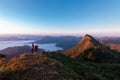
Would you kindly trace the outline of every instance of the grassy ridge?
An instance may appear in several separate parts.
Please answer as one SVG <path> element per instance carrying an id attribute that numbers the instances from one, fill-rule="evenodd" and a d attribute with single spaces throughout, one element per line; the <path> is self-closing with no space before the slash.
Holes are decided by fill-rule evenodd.
<path id="1" fill-rule="evenodd" d="M 120 75 L 119 77 L 120 73 L 120 65 L 118 64 L 114 64 L 102 63 L 98 63 L 86 62 L 82 60 L 78 60 L 80 61 L 73 59 L 72 59 L 69 57 L 62 55 L 64 54 L 58 53 L 52 52 L 54 53 L 46 53 L 47 56 L 56 60 L 60 62 L 65 66 L 69 68 L 73 71 L 80 76 L 83 76 L 81 77 L 85 80 L 120 80 Z"/>
<path id="2" fill-rule="evenodd" d="M 3 69 L 0 68 L 1 69 L 0 72 L 0 80 L 81 80 L 81 77 L 71 69 L 63 65 L 61 62 L 54 59 L 46 56 L 46 55 L 38 53 L 34 54 L 23 54 L 17 57 L 16 57 L 4 64 L 5 65 Z"/>
<path id="3" fill-rule="evenodd" d="M 43 55 L 45 55 L 44 57 L 46 58 L 49 59 L 47 60 L 47 63 L 45 62 L 45 64 L 42 65 L 51 65 L 51 62 L 53 64 L 54 63 L 54 66 L 53 66 L 54 68 L 51 67 L 51 68 L 48 66 L 48 68 L 47 68 L 49 71 L 50 69 L 53 69 L 56 70 L 59 74 L 58 76 L 56 76 L 57 77 L 57 80 L 120 80 L 120 76 L 119 75 L 120 75 L 120 64 L 108 64 L 108 63 L 93 63 L 88 61 L 87 62 L 83 60 L 76 60 L 76 59 L 73 59 L 67 56 L 65 56 L 63 54 L 60 53 L 52 52 L 52 53 L 44 53 Z M 31 69 L 28 68 L 26 68 L 24 70 L 18 70 L 16 71 L 15 70 L 14 71 L 12 70 L 12 71 L 2 71 L 0 72 L 0 80 L 35 80 L 35 79 L 31 79 L 28 77 L 28 74 L 31 72 Z M 47 77 L 39 80 L 50 80 L 50 78 L 47 78 Z M 41 54 L 39 53 L 35 55 L 36 57 L 39 56 Z M 36 73 L 35 75 L 39 76 Z M 40 59 L 43 60 L 44 58 Z M 35 60 L 33 60 L 33 63 Z M 49 70 L 48 68 L 50 68 Z M 32 56 L 31 56 L 32 57 Z M 41 57 L 40 58 L 41 58 Z M 38 59 L 39 59 L 39 58 Z M 36 60 L 37 60 L 37 59 Z M 34 66 L 35 67 L 35 66 Z M 32 74 L 33 75 L 33 74 Z"/>

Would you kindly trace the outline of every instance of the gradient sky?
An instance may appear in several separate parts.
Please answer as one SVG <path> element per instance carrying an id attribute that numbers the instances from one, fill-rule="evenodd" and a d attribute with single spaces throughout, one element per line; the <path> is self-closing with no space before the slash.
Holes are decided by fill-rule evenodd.
<path id="1" fill-rule="evenodd" d="M 0 34 L 87 34 L 85 33 L 92 34 L 99 34 L 112 35 L 116 35 L 120 36 L 120 0 L 0 0 Z"/>

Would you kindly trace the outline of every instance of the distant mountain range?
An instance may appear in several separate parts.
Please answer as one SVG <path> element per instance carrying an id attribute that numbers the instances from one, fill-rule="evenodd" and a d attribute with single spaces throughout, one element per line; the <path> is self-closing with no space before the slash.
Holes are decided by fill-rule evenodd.
<path id="1" fill-rule="evenodd" d="M 104 38 L 100 38 L 99 41 L 100 42 L 104 44 L 120 44 L 120 37 L 102 37 Z"/>
<path id="2" fill-rule="evenodd" d="M 65 50 L 70 48 L 76 45 L 77 43 L 78 45 L 78 43 L 81 39 L 82 37 L 68 36 L 63 36 L 57 37 L 48 36 L 44 37 L 40 40 L 35 41 L 35 43 L 42 44 L 52 43 L 56 43 L 56 46 L 59 47 L 63 48 Z"/>
<path id="3" fill-rule="evenodd" d="M 63 48 L 63 50 L 66 50 L 73 47 L 77 44 L 79 43 L 79 42 L 82 38 L 83 37 L 69 36 L 58 36 L 60 37 L 53 36 L 55 37 L 51 36 L 46 36 L 32 35 L 12 35 L 6 36 L 8 35 L 3 35 L 1 36 L 0 34 L 0 41 L 9 41 L 24 40 L 35 40 L 35 43 L 42 44 L 52 43 L 56 43 L 56 46 L 59 47 Z M 120 44 L 120 37 L 106 37 L 108 36 L 100 38 L 99 37 L 99 42 L 103 44 L 111 44 L 108 46 L 112 46 L 112 49 L 119 51 L 120 51 L 119 47 L 118 49 L 119 46 L 115 44 Z M 115 45 L 112 45 L 113 44 Z"/>
<path id="4" fill-rule="evenodd" d="M 14 35 L 6 36 L 8 35 L 3 35 L 1 36 L 0 34 L 0 41 L 10 41 L 23 40 L 38 40 L 42 38 L 43 36 L 30 35 Z"/>
<path id="5" fill-rule="evenodd" d="M 113 50 L 120 52 L 120 44 L 107 44 L 108 47 Z"/>
<path id="6" fill-rule="evenodd" d="M 111 51 L 114 50 L 115 50 L 119 52 L 120 52 L 120 45 L 118 44 L 109 44 L 103 45 L 103 43 L 101 45 L 101 41 L 103 41 L 103 42 L 109 40 L 110 39 L 114 40 L 114 39 L 106 37 L 109 39 L 106 39 L 104 37 L 104 41 L 103 38 L 102 37 L 100 41 L 100 38 L 98 42 L 96 39 L 89 35 L 86 35 L 86 36 L 82 38 L 82 37 L 66 36 L 55 37 L 49 36 L 44 37 L 40 40 L 35 41 L 35 43 L 45 44 L 50 43 L 56 43 L 56 46 L 61 47 L 62 47 L 65 51 L 66 49 L 65 54 L 67 53 L 67 55 L 69 55 L 74 58 L 76 58 L 80 56 L 81 55 L 83 55 L 83 53 L 86 53 L 89 58 L 91 57 L 91 61 L 92 59 L 95 60 L 95 58 L 99 58 L 100 56 L 103 57 L 106 55 L 106 51 L 107 52 L 111 54 L 115 53 L 116 54 L 114 51 Z M 18 46 L 14 47 L 10 47 L 3 50 L 0 50 L 0 53 L 5 55 L 8 57 L 6 58 L 11 58 L 15 56 L 20 55 L 22 53 L 31 52 L 30 49 L 30 47 L 28 46 Z M 98 55 L 94 54 L 95 53 L 102 53 L 102 55 L 100 54 L 96 54 Z M 96 56 L 99 55 L 99 57 L 95 57 L 94 55 L 96 55 Z M 109 50 L 108 48 L 113 49 L 111 50 Z M 116 38 L 115 41 L 116 40 L 120 38 Z M 43 49 L 38 50 L 40 51 Z M 90 54 L 88 53 L 89 51 L 90 53 Z M 91 53 L 92 51 L 93 53 Z"/>
<path id="7" fill-rule="evenodd" d="M 66 50 L 73 47 L 74 46 L 79 43 L 79 42 L 82 38 L 82 37 L 68 36 L 64 36 L 54 37 L 50 36 L 46 36 L 44 37 L 39 40 L 35 41 L 35 43 L 42 44 L 52 43 L 56 43 L 56 46 L 59 47 L 64 48 L 62 49 Z M 97 38 L 99 42 L 103 44 L 116 44 L 120 44 L 120 37 L 104 37 L 100 38 L 98 39 L 97 37 L 96 40 Z M 117 46 L 119 45 L 115 45 Z"/>
<path id="8" fill-rule="evenodd" d="M 99 41 L 100 43 L 105 44 L 111 48 L 112 50 L 116 50 L 116 51 L 120 52 L 120 37 L 102 37 L 104 38 L 100 38 Z"/>

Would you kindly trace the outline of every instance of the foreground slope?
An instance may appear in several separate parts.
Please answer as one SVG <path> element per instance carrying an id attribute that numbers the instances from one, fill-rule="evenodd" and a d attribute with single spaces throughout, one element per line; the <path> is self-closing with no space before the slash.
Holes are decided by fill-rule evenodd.
<path id="1" fill-rule="evenodd" d="M 120 73 L 120 64 L 115 64 L 111 63 L 113 64 L 107 63 L 94 63 L 90 61 L 87 61 L 75 59 L 68 56 L 64 56 L 63 54 L 54 52 L 55 53 L 45 53 L 47 56 L 51 58 L 56 60 L 57 61 L 61 62 L 62 64 L 68 68 L 69 68 L 81 77 L 82 77 L 83 80 L 120 80 L 120 75 L 119 77 Z M 75 79 L 74 79 L 72 80 L 77 80 Z"/>
<path id="2" fill-rule="evenodd" d="M 120 75 L 119 77 L 120 71 L 120 65 L 118 64 L 99 63 L 93 63 L 88 61 L 84 61 L 71 58 L 68 56 L 63 55 L 62 53 L 52 52 L 45 52 L 43 53 L 27 54 L 23 54 L 14 58 L 13 58 L 9 61 L 4 60 L 6 59 L 0 59 L 0 80 L 120 80 Z"/>
<path id="3" fill-rule="evenodd" d="M 19 56 L 13 58 L 9 61 L 4 60 L 6 59 L 1 59 L 0 62 L 0 80 L 67 80 L 65 79 L 69 80 L 71 79 L 78 80 L 82 80 L 76 73 L 68 68 L 67 68 L 63 66 L 62 67 L 62 63 L 60 63 L 55 60 L 51 58 L 49 58 L 46 56 L 40 53 L 40 54 L 38 53 L 34 53 L 36 54 L 23 54 Z M 72 76 L 74 77 L 71 77 Z"/>

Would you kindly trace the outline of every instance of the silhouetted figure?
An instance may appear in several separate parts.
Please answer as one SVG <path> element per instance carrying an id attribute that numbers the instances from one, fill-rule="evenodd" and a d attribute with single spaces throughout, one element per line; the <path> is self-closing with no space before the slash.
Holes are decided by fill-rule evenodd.
<path id="1" fill-rule="evenodd" d="M 38 45 L 35 45 L 35 52 L 38 52 Z"/>
<path id="2" fill-rule="evenodd" d="M 34 47 L 35 49 L 34 43 L 32 43 L 31 50 L 32 53 L 34 53 Z"/>

